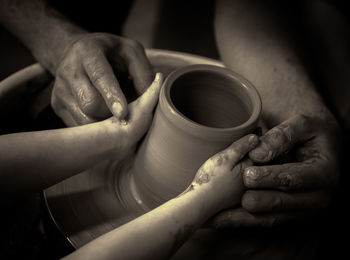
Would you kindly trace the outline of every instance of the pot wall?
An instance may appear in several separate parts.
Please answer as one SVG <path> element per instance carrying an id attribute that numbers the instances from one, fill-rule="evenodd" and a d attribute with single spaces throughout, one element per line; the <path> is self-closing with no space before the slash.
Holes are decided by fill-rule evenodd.
<path id="1" fill-rule="evenodd" d="M 260 114 L 261 106 L 260 99 L 254 87 L 247 81 L 226 69 L 216 67 L 207 65 L 195 65 L 180 69 L 171 74 L 164 83 L 160 95 L 159 103 L 157 107 L 152 125 L 137 153 L 132 170 L 134 183 L 139 197 L 148 207 L 153 208 L 183 192 L 192 181 L 199 167 L 209 158 L 216 153 L 222 150 L 234 141 L 247 134 L 252 132 L 255 128 Z M 248 112 L 246 121 L 242 124 L 229 128 L 218 128 L 205 126 L 192 121 L 180 112 L 174 105 L 171 99 L 171 89 L 182 75 L 198 70 L 202 71 L 215 72 L 212 84 L 217 83 L 217 77 L 224 78 L 235 97 L 240 99 L 245 105 Z M 189 81 L 199 84 L 198 77 L 196 80 L 189 77 Z M 216 101 L 221 107 L 220 100 Z M 216 96 L 215 99 L 220 99 L 220 96 Z M 205 79 L 207 84 L 209 79 Z M 204 108 L 203 113 L 207 113 Z"/>

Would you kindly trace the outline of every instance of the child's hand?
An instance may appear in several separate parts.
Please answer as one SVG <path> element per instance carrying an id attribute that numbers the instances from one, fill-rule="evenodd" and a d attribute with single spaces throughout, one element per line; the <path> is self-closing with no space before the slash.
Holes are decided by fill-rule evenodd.
<path id="1" fill-rule="evenodd" d="M 203 188 L 206 192 L 210 192 L 214 201 L 211 202 L 217 207 L 216 211 L 237 205 L 240 201 L 244 190 L 242 175 L 245 168 L 251 165 L 251 161 L 247 159 L 241 160 L 246 154 L 257 146 L 259 142 L 259 140 L 257 136 L 253 134 L 242 137 L 227 148 L 213 156 L 204 163 L 198 171 L 192 183 L 194 189 L 199 189 Z"/>
<path id="2" fill-rule="evenodd" d="M 153 115 L 153 111 L 158 101 L 159 95 L 160 90 L 163 82 L 163 77 L 161 73 L 157 73 L 154 80 L 148 89 L 136 100 L 128 105 L 129 114 L 125 120 L 120 120 L 115 117 L 112 117 L 102 122 L 105 125 L 111 129 L 115 138 L 115 139 L 110 142 L 116 142 L 116 148 L 113 152 L 113 155 L 119 158 L 123 158 L 129 154 L 135 147 L 137 143 L 147 131 L 152 121 Z"/>

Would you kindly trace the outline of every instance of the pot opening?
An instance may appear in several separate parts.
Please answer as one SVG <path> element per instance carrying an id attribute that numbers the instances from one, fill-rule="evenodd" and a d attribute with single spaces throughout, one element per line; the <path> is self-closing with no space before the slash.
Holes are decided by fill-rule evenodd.
<path id="1" fill-rule="evenodd" d="M 205 126 L 217 128 L 230 128 L 238 126 L 244 123 L 250 118 L 253 108 L 252 101 L 243 85 L 231 77 L 221 73 L 210 71 L 192 71 L 182 75 L 173 82 L 170 91 L 170 98 L 175 108 L 184 116 L 190 120 Z"/>

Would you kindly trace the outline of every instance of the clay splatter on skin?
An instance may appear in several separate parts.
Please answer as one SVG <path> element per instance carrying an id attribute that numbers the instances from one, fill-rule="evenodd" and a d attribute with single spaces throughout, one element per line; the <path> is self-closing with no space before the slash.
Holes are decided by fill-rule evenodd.
<path id="1" fill-rule="evenodd" d="M 226 153 L 220 152 L 217 156 L 217 157 L 215 162 L 216 166 L 221 166 L 222 164 L 227 162 L 228 160 L 228 155 Z"/>
<path id="2" fill-rule="evenodd" d="M 121 121 L 120 119 L 120 124 L 125 126 L 126 125 L 129 123 L 125 120 L 123 118 Z"/>
<path id="3" fill-rule="evenodd" d="M 208 183 L 210 181 L 210 177 L 209 174 L 202 170 L 201 169 L 201 173 L 199 175 L 196 179 L 196 183 L 200 184 L 200 185 L 204 183 Z"/>

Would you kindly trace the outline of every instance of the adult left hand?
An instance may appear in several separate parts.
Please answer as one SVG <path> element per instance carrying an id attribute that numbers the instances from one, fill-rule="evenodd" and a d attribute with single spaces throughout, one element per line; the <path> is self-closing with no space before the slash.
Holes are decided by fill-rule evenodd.
<path id="1" fill-rule="evenodd" d="M 243 177 L 244 183 L 247 189 L 242 198 L 242 208 L 230 209 L 219 213 L 214 219 L 213 225 L 217 227 L 271 226 L 298 218 L 310 216 L 319 210 L 327 208 L 331 201 L 331 193 L 338 183 L 339 175 L 339 161 L 340 137 L 338 125 L 334 120 L 328 120 L 301 115 L 297 115 L 287 120 L 268 131 L 261 137 L 259 146 L 250 152 L 249 156 L 251 160 L 259 164 L 245 169 Z M 287 155 L 291 158 L 287 163 L 275 164 L 274 160 Z"/>

